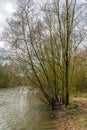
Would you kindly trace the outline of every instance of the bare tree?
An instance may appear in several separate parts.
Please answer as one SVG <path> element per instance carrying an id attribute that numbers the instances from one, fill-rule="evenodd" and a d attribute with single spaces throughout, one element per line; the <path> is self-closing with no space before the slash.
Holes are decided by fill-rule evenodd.
<path id="1" fill-rule="evenodd" d="M 70 70 L 70 65 L 72 56 L 74 56 L 76 50 L 79 44 L 85 39 L 87 34 L 85 24 L 84 25 L 84 29 L 81 28 L 83 22 L 81 22 L 80 17 L 83 21 L 82 16 L 84 19 L 84 15 L 81 16 L 80 13 L 79 9 L 80 9 L 76 4 L 76 0 L 74 0 L 62 2 L 58 0 L 54 0 L 47 3 L 42 7 L 41 8 L 41 13 L 42 17 L 40 17 L 40 13 L 38 12 L 35 3 L 30 0 L 18 0 L 17 5 L 17 10 L 12 17 L 12 19 L 8 21 L 8 26 L 6 30 L 5 31 L 3 39 L 10 44 L 10 47 L 15 51 L 13 51 L 15 54 L 13 58 L 14 59 L 18 62 L 20 66 L 24 73 L 34 86 L 39 87 L 46 100 L 52 107 L 52 109 L 54 109 L 56 104 L 58 103 L 62 103 L 66 105 L 66 107 L 69 103 L 69 88 L 70 74 L 69 76 Z"/>

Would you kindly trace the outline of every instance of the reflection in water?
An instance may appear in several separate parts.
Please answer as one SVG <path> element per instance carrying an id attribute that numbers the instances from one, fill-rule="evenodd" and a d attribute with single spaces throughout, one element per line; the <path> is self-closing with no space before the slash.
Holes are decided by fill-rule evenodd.
<path id="1" fill-rule="evenodd" d="M 50 119 L 49 116 L 48 108 L 41 102 L 40 101 L 40 100 L 35 97 L 36 92 L 34 92 L 28 88 L 26 87 L 19 87 L 21 88 L 9 89 L 4 89 L 0 90 L 0 130 L 49 130 L 56 130 L 54 121 L 52 120 L 54 119 Z"/>
<path id="2" fill-rule="evenodd" d="M 23 107 L 27 105 L 28 101 L 27 103 L 27 98 L 29 91 L 29 89 L 25 87 L 21 87 L 19 91 L 19 95 L 20 99 L 19 97 L 20 101 L 19 99 L 20 108 L 23 109 Z"/>

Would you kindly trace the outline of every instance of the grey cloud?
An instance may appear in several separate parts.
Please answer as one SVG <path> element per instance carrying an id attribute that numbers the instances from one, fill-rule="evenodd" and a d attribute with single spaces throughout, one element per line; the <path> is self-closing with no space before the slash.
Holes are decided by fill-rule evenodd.
<path id="1" fill-rule="evenodd" d="M 17 0 L 0 0 L 0 32 L 1 32 L 6 23 L 6 19 L 10 17 L 15 8 L 16 4 L 15 5 L 16 1 Z"/>

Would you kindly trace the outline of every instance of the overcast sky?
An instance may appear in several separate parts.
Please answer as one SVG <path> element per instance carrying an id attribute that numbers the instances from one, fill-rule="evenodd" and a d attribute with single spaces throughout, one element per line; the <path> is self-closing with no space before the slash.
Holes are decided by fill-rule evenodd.
<path id="1" fill-rule="evenodd" d="M 12 13 L 15 11 L 16 7 L 16 0 L 0 0 L 0 35 L 1 33 L 4 28 L 5 25 L 6 27 L 6 19 L 10 17 L 11 17 Z M 3 46 L 3 42 L 0 42 L 0 46 L 4 47 Z M 41 2 L 46 0 L 36 0 L 34 1 L 38 1 Z M 82 2 L 87 0 L 79 0 L 79 2 Z"/>
<path id="2" fill-rule="evenodd" d="M 10 17 L 11 17 L 11 15 L 15 10 L 16 4 L 16 0 L 0 0 L 0 35 L 2 31 L 3 30 L 5 25 L 6 25 L 6 19 Z M 4 47 L 3 46 L 3 43 L 1 42 L 0 41 L 0 46 Z"/>

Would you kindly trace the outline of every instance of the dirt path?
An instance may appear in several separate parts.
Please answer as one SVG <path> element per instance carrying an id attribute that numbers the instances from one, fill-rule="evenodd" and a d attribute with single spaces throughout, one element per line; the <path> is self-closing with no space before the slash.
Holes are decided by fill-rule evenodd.
<path id="1" fill-rule="evenodd" d="M 78 108 L 74 109 L 65 109 L 57 112 L 56 118 L 57 120 L 56 124 L 57 128 L 57 130 L 87 130 L 87 100 L 86 98 L 82 98 L 78 97 L 80 98 L 74 98 L 70 101 L 77 104 L 78 104 Z"/>

